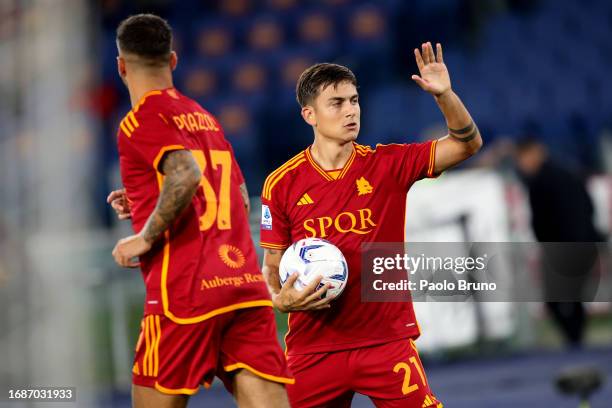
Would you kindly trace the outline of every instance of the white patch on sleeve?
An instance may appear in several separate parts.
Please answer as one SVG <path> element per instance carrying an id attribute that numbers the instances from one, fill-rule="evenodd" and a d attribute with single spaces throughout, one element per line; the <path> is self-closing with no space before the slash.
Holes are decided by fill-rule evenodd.
<path id="1" fill-rule="evenodd" d="M 268 206 L 266 205 L 262 205 L 261 225 L 261 229 L 268 230 L 272 230 L 272 215 Z"/>

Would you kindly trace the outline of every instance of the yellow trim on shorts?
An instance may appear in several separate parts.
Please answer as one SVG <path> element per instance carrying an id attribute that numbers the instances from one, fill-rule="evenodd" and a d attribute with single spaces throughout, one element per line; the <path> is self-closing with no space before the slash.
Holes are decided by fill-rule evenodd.
<path id="1" fill-rule="evenodd" d="M 276 376 L 268 374 L 261 372 L 246 364 L 239 362 L 234 364 L 223 367 L 226 372 L 233 371 L 239 369 L 245 369 L 260 377 L 261 377 L 270 381 L 286 384 L 295 384 L 295 378 L 289 378 Z"/>
<path id="2" fill-rule="evenodd" d="M 154 361 L 153 374 L 156 378 L 158 376 L 159 366 L 159 346 L 161 338 L 161 329 L 160 316 L 155 314 L 154 318 L 155 322 L 155 326 L 156 336 L 154 345 Z"/>
<path id="3" fill-rule="evenodd" d="M 174 389 L 168 388 L 161 386 L 157 381 L 154 386 L 156 390 L 157 390 L 165 394 L 177 395 L 184 394 L 188 395 L 192 395 L 198 392 L 199 391 L 199 387 L 194 389 L 186 388 Z"/>
<path id="4" fill-rule="evenodd" d="M 145 339 L 145 351 L 143 359 L 143 376 L 150 376 L 151 374 L 148 369 L 149 365 L 148 363 L 151 350 L 151 343 L 149 331 L 149 316 L 146 316 L 145 319 L 144 333 Z"/>

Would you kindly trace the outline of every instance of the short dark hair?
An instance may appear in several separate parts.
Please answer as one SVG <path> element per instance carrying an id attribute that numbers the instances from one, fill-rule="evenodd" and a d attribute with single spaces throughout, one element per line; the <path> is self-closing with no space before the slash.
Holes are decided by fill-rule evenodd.
<path id="1" fill-rule="evenodd" d="M 357 87 L 357 81 L 353 72 L 348 68 L 341 65 L 330 63 L 318 63 L 308 68 L 301 74 L 296 87 L 296 97 L 299 104 L 303 107 L 312 102 L 320 93 L 324 89 L 330 85 L 336 86 L 343 82 L 348 82 Z"/>
<path id="2" fill-rule="evenodd" d="M 128 54 L 132 54 L 140 58 L 148 65 L 155 66 L 162 65 L 168 62 L 172 49 L 172 30 L 167 21 L 158 16 L 151 14 L 137 14 L 129 17 L 121 22 L 117 29 L 117 41 L 120 51 Z"/>

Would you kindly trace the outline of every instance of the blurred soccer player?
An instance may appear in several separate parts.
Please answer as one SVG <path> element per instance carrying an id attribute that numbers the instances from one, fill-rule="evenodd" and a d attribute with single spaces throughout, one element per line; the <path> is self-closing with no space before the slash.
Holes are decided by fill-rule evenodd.
<path id="1" fill-rule="evenodd" d="M 421 88 L 433 95 L 447 122 L 449 134 L 441 139 L 417 144 L 378 145 L 375 149 L 355 143 L 360 127 L 360 109 L 356 78 L 348 68 L 333 64 L 316 64 L 302 74 L 297 85 L 297 96 L 303 118 L 314 130 L 314 143 L 268 176 L 262 194 L 261 246 L 265 248 L 263 269 L 276 308 L 289 313 L 289 332 L 286 338 L 288 362 L 297 382 L 287 388 L 292 407 L 348 407 L 355 392 L 369 396 L 377 407 L 442 407 L 429 388 L 413 339 L 418 338 L 419 330 L 411 303 L 364 303 L 360 301 L 361 246 L 363 242 L 403 242 L 406 195 L 413 182 L 426 177 L 432 177 L 475 154 L 482 145 L 481 136 L 469 113 L 453 90 L 439 43 L 436 54 L 428 42 L 414 53 L 421 74 L 411 76 Z M 325 286 L 316 291 L 317 281 L 300 293 L 291 287 L 298 275 L 291 276 L 281 289 L 278 273 L 280 261 L 286 247 L 304 237 L 325 238 L 341 248 L 349 265 L 349 281 L 343 294 L 331 304 L 329 299 L 321 299 Z"/>
<path id="2" fill-rule="evenodd" d="M 177 64 L 177 56 L 171 49 L 171 30 L 167 22 L 157 16 L 144 14 L 130 17 L 121 23 L 117 31 L 118 70 L 130 93 L 132 109 L 121 122 L 118 135 L 121 175 L 126 194 L 118 191 L 108 197 L 114 208 L 121 210 L 129 208 L 135 235 L 119 240 L 112 253 L 120 266 L 141 268 L 146 290 L 144 317 L 133 368 L 133 401 L 135 407 L 186 407 L 188 395 L 197 392 L 201 384 L 209 385 L 217 374 L 242 407 L 288 407 L 284 384 L 292 383 L 283 354 L 277 339 L 271 300 L 259 268 L 244 206 L 246 194 L 243 177 L 217 120 L 194 101 L 184 96 L 173 87 L 172 72 Z"/>

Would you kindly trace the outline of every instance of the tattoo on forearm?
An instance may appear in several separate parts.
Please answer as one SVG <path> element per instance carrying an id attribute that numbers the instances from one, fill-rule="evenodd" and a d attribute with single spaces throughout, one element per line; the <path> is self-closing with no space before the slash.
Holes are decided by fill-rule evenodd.
<path id="1" fill-rule="evenodd" d="M 248 191 L 245 183 L 242 183 L 240 186 L 240 192 L 241 192 L 247 213 L 250 212 L 250 201 Z"/>
<path id="2" fill-rule="evenodd" d="M 159 237 L 182 212 L 188 205 L 196 191 L 201 177 L 200 171 L 190 152 L 183 150 L 169 153 L 163 163 L 163 171 L 165 175 L 162 189 L 155 208 L 153 212 L 147 221 L 143 229 L 143 235 L 146 241 L 154 243 Z"/>
<path id="3" fill-rule="evenodd" d="M 479 133 L 477 126 L 476 126 L 473 121 L 466 127 L 461 129 L 453 129 L 449 128 L 449 135 L 455 140 L 462 142 L 467 143 L 471 141 L 476 138 Z"/>

